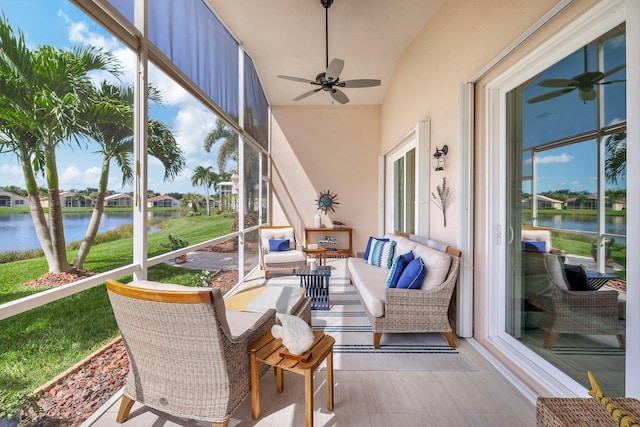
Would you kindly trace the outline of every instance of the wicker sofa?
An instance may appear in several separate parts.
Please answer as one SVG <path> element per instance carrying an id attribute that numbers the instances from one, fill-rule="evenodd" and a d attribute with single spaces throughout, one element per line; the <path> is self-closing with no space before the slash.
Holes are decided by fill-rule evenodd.
<path id="1" fill-rule="evenodd" d="M 396 242 L 394 252 L 396 256 L 412 251 L 416 257 L 421 257 L 427 269 L 427 274 L 420 289 L 407 289 L 387 288 L 386 283 L 391 270 L 369 264 L 362 256 L 348 258 L 348 267 L 351 280 L 362 302 L 373 331 L 373 345 L 378 348 L 383 333 L 410 333 L 441 332 L 446 338 L 450 346 L 455 348 L 454 334 L 448 316 L 449 308 L 459 269 L 461 252 L 446 245 L 434 241 L 421 239 L 420 237 L 401 233 L 384 235 L 389 239 Z"/>

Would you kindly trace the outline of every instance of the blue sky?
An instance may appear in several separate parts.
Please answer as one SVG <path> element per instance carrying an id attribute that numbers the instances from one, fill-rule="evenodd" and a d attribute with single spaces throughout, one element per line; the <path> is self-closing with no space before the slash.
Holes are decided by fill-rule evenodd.
<path id="1" fill-rule="evenodd" d="M 0 0 L 0 6 L 15 32 L 18 28 L 23 31 L 28 44 L 32 49 L 44 43 L 62 48 L 68 48 L 76 44 L 95 45 L 110 51 L 118 58 L 124 70 L 121 78 L 123 82 L 131 82 L 135 67 L 135 58 L 132 52 L 125 48 L 121 43 L 66 0 Z M 202 188 L 193 188 L 190 180 L 196 166 L 212 166 L 217 173 L 217 145 L 210 154 L 203 151 L 202 142 L 209 131 L 214 128 L 216 116 L 204 107 L 167 76 L 153 68 L 149 74 L 149 80 L 161 89 L 165 101 L 163 106 L 150 105 L 150 116 L 162 120 L 170 126 L 185 155 L 187 167 L 174 182 L 163 182 L 163 171 L 159 162 L 150 157 L 148 188 L 159 193 L 177 192 L 184 193 L 192 191 L 202 192 Z M 62 190 L 97 188 L 101 159 L 94 147 L 69 149 L 65 147 L 57 152 L 60 186 Z M 0 186 L 14 185 L 25 188 L 21 170 L 15 156 L 0 153 Z M 108 188 L 119 193 L 132 191 L 131 184 L 122 188 L 119 170 L 112 163 Z M 94 80 L 101 81 L 106 75 L 93 75 Z M 41 178 L 38 182 L 43 186 L 46 182 Z"/>

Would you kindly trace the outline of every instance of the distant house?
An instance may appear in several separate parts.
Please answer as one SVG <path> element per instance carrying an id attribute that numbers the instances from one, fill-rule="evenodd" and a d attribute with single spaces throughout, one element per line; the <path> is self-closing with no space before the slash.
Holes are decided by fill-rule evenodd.
<path id="1" fill-rule="evenodd" d="M 561 210 L 563 206 L 563 201 L 555 199 L 542 195 L 536 195 L 537 205 L 538 209 L 552 209 Z M 530 196 L 522 200 L 522 207 L 526 209 L 531 209 L 532 207 L 531 201 L 532 199 Z"/>
<path id="2" fill-rule="evenodd" d="M 28 198 L 8 191 L 0 190 L 0 208 L 19 207 L 29 207 L 29 200 Z"/>
<path id="3" fill-rule="evenodd" d="M 69 191 L 59 193 L 61 207 L 65 208 L 80 207 L 93 207 L 94 203 L 93 199 L 88 196 Z M 50 208 L 49 198 L 47 197 L 41 197 L 41 204 L 43 208 Z"/>
<path id="4" fill-rule="evenodd" d="M 129 207 L 133 206 L 133 197 L 127 194 L 119 193 L 105 197 L 105 206 L 110 207 Z"/>
<path id="5" fill-rule="evenodd" d="M 174 208 L 176 207 L 180 207 L 180 201 L 168 195 L 160 195 L 147 200 L 147 208 L 158 207 L 170 207 Z"/>
<path id="6" fill-rule="evenodd" d="M 573 197 L 568 199 L 566 204 L 568 210 L 580 209 L 593 210 L 598 210 L 598 198 L 596 194 L 590 194 L 579 198 Z M 612 202 L 609 197 L 605 196 L 605 209 L 612 210 L 622 210 L 626 209 L 626 199 L 622 199 Z"/>

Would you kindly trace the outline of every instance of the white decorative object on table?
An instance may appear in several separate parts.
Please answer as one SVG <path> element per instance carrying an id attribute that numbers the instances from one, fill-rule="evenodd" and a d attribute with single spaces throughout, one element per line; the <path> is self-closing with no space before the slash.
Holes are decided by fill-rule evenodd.
<path id="1" fill-rule="evenodd" d="M 281 313 L 277 313 L 276 318 L 280 321 L 281 325 L 273 325 L 271 331 L 273 337 L 282 339 L 282 343 L 291 354 L 299 355 L 310 349 L 314 341 L 314 335 L 310 326 L 302 319 L 296 316 Z"/>
<path id="2" fill-rule="evenodd" d="M 318 264 L 316 260 L 312 260 L 310 263 L 310 270 L 313 271 L 317 271 L 318 269 Z"/>
<path id="3" fill-rule="evenodd" d="M 321 227 L 322 223 L 320 214 L 316 214 L 314 220 L 314 224 L 316 228 L 317 228 Z"/>

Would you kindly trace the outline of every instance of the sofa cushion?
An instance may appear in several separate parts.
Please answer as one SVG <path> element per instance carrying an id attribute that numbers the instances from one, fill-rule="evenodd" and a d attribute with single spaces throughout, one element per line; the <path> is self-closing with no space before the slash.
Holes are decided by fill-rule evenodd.
<path id="1" fill-rule="evenodd" d="M 265 256 L 263 257 L 265 264 L 289 263 L 296 262 L 301 262 L 306 260 L 305 255 L 302 251 L 294 250 L 282 252 L 272 252 L 263 255 Z"/>
<path id="2" fill-rule="evenodd" d="M 264 313 L 243 311 L 227 311 L 227 317 L 230 329 L 230 337 L 238 337 L 244 333 L 250 328 L 254 326 L 259 319 L 264 315 Z"/>
<path id="3" fill-rule="evenodd" d="M 277 252 L 288 251 L 291 249 L 290 244 L 290 240 L 288 239 L 269 239 L 269 251 L 272 252 Z"/>
<path id="4" fill-rule="evenodd" d="M 420 289 L 427 274 L 427 270 L 422 259 L 420 258 L 414 258 L 407 266 L 404 270 L 399 279 L 396 287 L 400 289 Z"/>
<path id="5" fill-rule="evenodd" d="M 414 257 L 416 258 L 420 257 L 422 259 L 427 271 L 427 273 L 423 283 L 421 289 L 432 289 L 443 283 L 448 275 L 451 263 L 450 255 L 422 245 L 416 245 L 414 252 Z"/>
<path id="6" fill-rule="evenodd" d="M 305 289 L 297 286 L 268 286 L 259 285 L 248 287 L 234 294 L 225 300 L 225 304 L 227 311 L 247 311 L 264 313 L 271 308 L 275 308 L 278 313 L 289 314 L 293 314 L 304 299 Z"/>
<path id="7" fill-rule="evenodd" d="M 348 266 L 352 279 L 353 285 L 357 288 L 363 303 L 371 315 L 375 317 L 380 317 L 384 315 L 384 309 L 386 286 L 386 278 L 388 274 L 388 270 L 368 264 L 363 258 L 348 258 Z"/>
<path id="8" fill-rule="evenodd" d="M 411 250 L 407 253 L 396 256 L 393 262 L 386 284 L 388 288 L 395 288 L 398 282 L 398 280 L 409 263 L 414 260 L 413 252 Z"/>
<path id="9" fill-rule="evenodd" d="M 390 270 L 393 259 L 394 251 L 396 241 L 388 241 L 386 242 L 377 240 L 372 243 L 367 261 L 369 264 L 380 267 L 383 267 Z"/>
<path id="10" fill-rule="evenodd" d="M 365 260 L 368 259 L 370 251 L 371 245 L 376 241 L 389 241 L 389 239 L 387 238 L 383 238 L 369 237 L 366 248 L 365 247 L 364 258 Z"/>
<path id="11" fill-rule="evenodd" d="M 392 241 L 396 242 L 395 251 L 395 255 L 405 254 L 414 249 L 418 245 L 406 237 L 388 233 L 384 236 L 388 238 Z"/>

